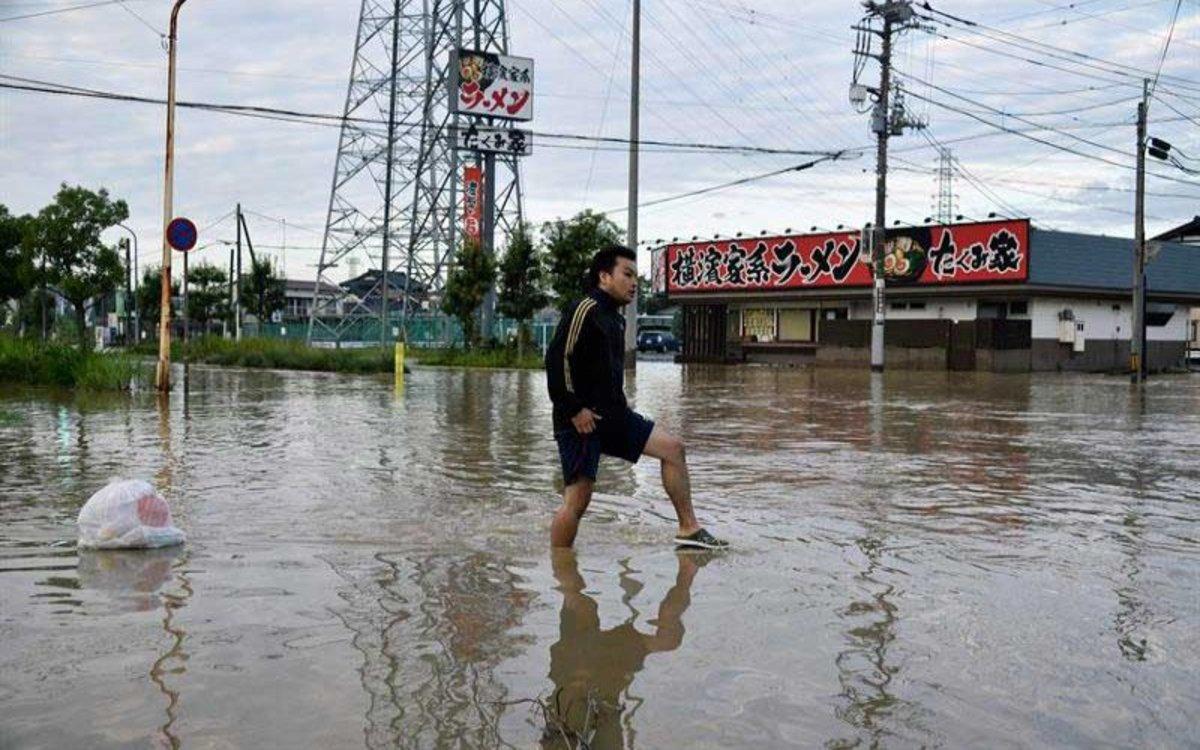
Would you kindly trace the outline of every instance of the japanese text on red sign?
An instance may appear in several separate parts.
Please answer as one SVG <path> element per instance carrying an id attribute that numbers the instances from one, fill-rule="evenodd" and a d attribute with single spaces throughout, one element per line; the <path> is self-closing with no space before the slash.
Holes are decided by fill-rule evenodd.
<path id="1" fill-rule="evenodd" d="M 857 233 L 799 235 L 758 239 L 679 243 L 666 246 L 664 258 L 668 293 L 681 293 L 872 285 L 873 279 L 871 260 Z M 940 227 L 916 227 L 889 231 L 884 253 L 884 276 L 889 285 L 967 283 L 1026 280 L 1028 273 L 1028 223 L 1024 220 Z"/>

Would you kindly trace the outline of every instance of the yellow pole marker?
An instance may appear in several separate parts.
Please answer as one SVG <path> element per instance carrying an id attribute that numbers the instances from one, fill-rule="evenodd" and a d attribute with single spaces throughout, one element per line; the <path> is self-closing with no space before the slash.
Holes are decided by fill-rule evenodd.
<path id="1" fill-rule="evenodd" d="M 403 381 L 404 372 L 405 350 L 405 344 L 399 341 L 395 343 L 394 361 L 395 378 L 398 384 Z"/>

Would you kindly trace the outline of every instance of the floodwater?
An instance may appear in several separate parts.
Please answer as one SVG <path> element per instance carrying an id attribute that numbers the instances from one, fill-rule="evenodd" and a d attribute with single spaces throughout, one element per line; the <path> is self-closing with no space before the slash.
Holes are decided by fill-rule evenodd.
<path id="1" fill-rule="evenodd" d="M 1140 396 L 1120 378 L 893 372 L 879 379 L 859 371 L 706 367 L 643 362 L 629 387 L 636 407 L 686 438 L 700 520 L 737 545 L 725 555 L 677 554 L 669 544 L 674 518 L 651 459 L 632 466 L 607 458 L 574 554 L 551 556 L 547 541 L 558 467 L 541 373 L 418 370 L 399 391 L 380 378 L 193 367 L 164 410 L 152 394 L 98 397 L 0 390 L 0 748 L 123 747 L 568 747 L 582 735 L 596 748 L 957 747 L 1183 747 L 1200 745 L 1200 377 L 1155 378 Z M 86 498 L 113 476 L 143 477 L 158 485 L 190 539 L 181 550 L 92 554 L 74 549 L 74 518 Z"/>

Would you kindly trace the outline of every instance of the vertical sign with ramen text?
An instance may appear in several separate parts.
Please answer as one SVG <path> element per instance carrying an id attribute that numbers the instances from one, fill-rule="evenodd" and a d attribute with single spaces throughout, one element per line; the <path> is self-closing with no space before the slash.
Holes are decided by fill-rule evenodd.
<path id="1" fill-rule="evenodd" d="M 533 119 L 533 59 L 465 49 L 451 51 L 450 68 L 450 111 L 454 113 L 527 121 Z"/>
<path id="2" fill-rule="evenodd" d="M 476 243 L 481 242 L 481 227 L 482 213 L 481 206 L 483 171 L 480 167 L 468 166 L 464 168 L 463 205 L 463 232 Z"/>

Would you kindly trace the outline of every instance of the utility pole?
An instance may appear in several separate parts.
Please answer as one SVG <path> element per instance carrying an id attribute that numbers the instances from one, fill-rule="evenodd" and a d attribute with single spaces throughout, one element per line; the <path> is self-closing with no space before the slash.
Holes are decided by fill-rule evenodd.
<path id="1" fill-rule="evenodd" d="M 236 206 L 236 276 L 234 304 L 235 310 L 234 333 L 236 342 L 242 339 L 242 294 L 241 290 L 242 276 L 242 215 L 240 201 Z"/>
<path id="2" fill-rule="evenodd" d="M 872 298 L 873 318 L 870 357 L 871 372 L 883 372 L 885 363 L 885 285 L 884 260 L 886 237 L 886 199 L 887 149 L 890 130 L 888 126 L 890 78 L 892 21 L 890 16 L 884 15 L 882 42 L 879 98 L 872 119 L 872 125 L 877 137 L 877 149 L 875 213 L 871 245 L 873 265 L 873 294 Z"/>
<path id="3" fill-rule="evenodd" d="M 884 264 L 886 237 L 886 193 L 888 140 L 890 136 L 902 134 L 904 127 L 919 125 L 906 119 L 901 101 L 894 109 L 888 104 L 892 86 L 891 75 L 892 35 L 910 28 L 913 11 L 909 0 L 890 0 L 884 3 L 867 0 L 863 4 L 866 10 L 868 23 L 853 28 L 866 34 L 867 49 L 855 49 L 855 55 L 876 58 L 880 64 L 880 81 L 878 89 L 874 90 L 875 104 L 872 110 L 871 127 L 877 138 L 876 193 L 875 218 L 869 236 L 874 278 L 872 296 L 873 318 L 870 355 L 871 372 L 883 372 L 885 362 L 885 348 L 884 343 L 886 302 Z M 858 84 L 857 76 L 861 69 L 856 64 L 855 79 L 851 86 L 851 101 L 856 104 L 865 102 L 866 93 L 873 90 Z M 878 35 L 881 39 L 881 50 L 877 56 L 869 52 L 869 35 Z M 877 18 L 882 19 L 882 30 L 872 27 L 869 22 Z"/>
<path id="4" fill-rule="evenodd" d="M 129 240 L 123 237 L 120 243 L 124 246 L 125 254 L 126 282 L 126 315 L 125 338 L 127 346 L 137 343 L 133 336 L 132 319 L 133 321 L 133 300 L 132 285 L 133 271 L 131 263 L 131 252 Z"/>
<path id="5" fill-rule="evenodd" d="M 633 0 L 630 119 L 629 172 L 627 231 L 627 244 L 637 255 L 638 250 L 638 198 L 640 71 L 640 0 Z M 636 368 L 636 350 L 638 306 L 637 293 L 625 308 L 625 318 L 626 322 L 624 348 L 625 352 L 624 363 L 627 368 Z"/>
<path id="6" fill-rule="evenodd" d="M 231 331 L 232 325 L 231 317 L 235 308 L 234 296 L 235 282 L 235 266 L 234 249 L 231 245 L 229 249 L 229 306 L 226 312 L 223 328 L 223 338 L 227 337 Z"/>
<path id="7" fill-rule="evenodd" d="M 1144 382 L 1148 370 L 1147 363 L 1145 314 L 1145 265 L 1146 259 L 1144 213 L 1145 170 L 1147 115 L 1149 100 L 1149 79 L 1144 79 L 1142 100 L 1138 103 L 1137 114 L 1136 175 L 1133 281 L 1133 302 L 1130 347 L 1131 382 L 1139 385 Z"/>
<path id="8" fill-rule="evenodd" d="M 164 394 L 170 391 L 171 262 L 171 249 L 167 236 L 167 228 L 172 219 L 173 181 L 173 165 L 177 24 L 179 11 L 186 0 L 176 0 L 171 12 L 168 40 L 169 63 L 168 68 L 168 94 L 166 132 L 163 223 L 162 228 L 161 304 L 159 342 L 159 354 L 156 376 L 156 388 Z"/>
<path id="9" fill-rule="evenodd" d="M 139 283 L 138 255 L 139 255 L 137 234 L 130 227 L 123 223 L 118 223 L 118 226 L 127 231 L 131 236 L 133 240 L 133 263 L 132 268 L 133 280 L 132 287 L 133 295 L 131 303 L 134 311 L 133 319 L 134 323 L 133 334 L 133 341 L 135 345 L 140 342 L 140 310 L 137 303 L 136 293 Z"/>
<path id="10" fill-rule="evenodd" d="M 40 301 L 41 315 L 41 339 L 43 343 L 47 340 L 48 335 L 47 324 L 47 315 L 46 252 L 44 247 L 41 253 L 41 271 L 40 275 L 41 289 Z"/>

